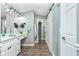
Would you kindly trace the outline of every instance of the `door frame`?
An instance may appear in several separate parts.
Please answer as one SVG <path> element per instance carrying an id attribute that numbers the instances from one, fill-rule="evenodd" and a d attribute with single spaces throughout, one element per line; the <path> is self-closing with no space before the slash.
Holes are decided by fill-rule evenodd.
<path id="1" fill-rule="evenodd" d="M 43 40 L 43 30 L 42 32 L 43 28 L 43 21 L 40 21 L 43 19 L 37 19 L 36 24 L 36 35 L 37 37 L 35 43 L 38 43 L 39 40 L 38 35 L 38 23 L 41 22 L 41 37 Z"/>

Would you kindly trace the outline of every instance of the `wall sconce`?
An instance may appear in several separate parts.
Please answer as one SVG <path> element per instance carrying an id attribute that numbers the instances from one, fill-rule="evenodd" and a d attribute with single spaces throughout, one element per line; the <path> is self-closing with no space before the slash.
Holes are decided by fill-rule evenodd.
<path id="1" fill-rule="evenodd" d="M 14 23 L 14 27 L 17 28 L 18 28 L 18 24 Z"/>
<path id="2" fill-rule="evenodd" d="M 22 28 L 24 28 L 24 27 L 26 23 L 23 23 L 19 26 Z"/>

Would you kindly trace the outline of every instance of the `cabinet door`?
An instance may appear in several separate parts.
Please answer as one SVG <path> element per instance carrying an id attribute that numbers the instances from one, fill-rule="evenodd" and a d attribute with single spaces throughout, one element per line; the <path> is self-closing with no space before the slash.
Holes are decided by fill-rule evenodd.
<path id="1" fill-rule="evenodd" d="M 14 47 L 13 45 L 14 49 L 13 48 L 14 52 L 15 50 L 14 55 L 18 55 L 20 51 L 20 40 L 18 39 L 16 39 L 14 43 Z"/>
<path id="2" fill-rule="evenodd" d="M 1 49 L 1 56 L 14 56 L 18 55 L 18 54 L 20 51 L 20 40 L 16 38 L 14 40 L 9 43 L 2 46 Z"/>
<path id="3" fill-rule="evenodd" d="M 7 53 L 9 53 L 7 49 L 6 51 L 2 52 L 1 51 L 1 56 L 8 56 L 9 54 Z"/>
<path id="4" fill-rule="evenodd" d="M 12 45 L 11 48 L 8 50 L 9 56 L 14 56 L 14 52 L 16 51 L 13 50 L 14 48 Z"/>
<path id="5" fill-rule="evenodd" d="M 65 56 L 76 56 L 76 51 L 75 47 L 73 47 L 65 42 L 63 42 L 64 46 L 62 46 L 63 48 L 62 52 L 63 51 L 62 55 Z"/>
<path id="6" fill-rule="evenodd" d="M 13 55 L 16 56 L 17 56 L 17 52 L 16 43 L 13 47 L 13 52 L 14 50 Z"/>

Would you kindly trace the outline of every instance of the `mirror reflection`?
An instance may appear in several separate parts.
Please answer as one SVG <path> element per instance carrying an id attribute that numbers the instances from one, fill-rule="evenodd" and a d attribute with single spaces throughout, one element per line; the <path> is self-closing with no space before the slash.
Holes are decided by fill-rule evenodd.
<path id="1" fill-rule="evenodd" d="M 6 4 L 1 4 L 1 25 L 0 23 L 1 27 L 1 32 L 2 36 L 8 35 L 12 36 L 10 35 L 19 34 L 28 33 L 26 32 L 30 29 L 28 27 L 30 26 L 27 26 L 29 21 L 29 20 L 15 9 L 11 6 L 7 6 L 9 5 L 5 3 Z M 26 31 L 26 26 L 28 28 Z M 26 22 L 27 22 L 27 23 L 26 24 Z"/>

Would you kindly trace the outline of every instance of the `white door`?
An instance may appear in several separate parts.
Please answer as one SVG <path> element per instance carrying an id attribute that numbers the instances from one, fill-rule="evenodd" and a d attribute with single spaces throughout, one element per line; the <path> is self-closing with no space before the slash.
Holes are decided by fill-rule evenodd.
<path id="1" fill-rule="evenodd" d="M 76 51 L 74 45 L 75 47 L 76 41 L 76 35 L 77 37 L 76 32 L 76 8 L 75 4 L 62 4 L 63 6 L 62 12 L 63 12 L 61 17 L 63 17 L 61 21 L 62 22 L 61 25 L 61 29 L 60 34 L 61 32 L 60 36 L 61 34 L 60 40 L 61 38 L 60 42 L 61 40 L 60 45 L 60 52 L 61 50 L 60 55 L 69 56 L 75 56 L 76 55 Z M 64 9 L 65 9 L 65 10 L 64 11 Z"/>

